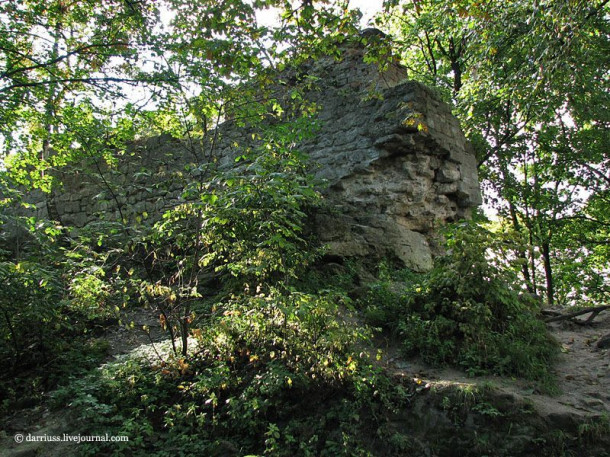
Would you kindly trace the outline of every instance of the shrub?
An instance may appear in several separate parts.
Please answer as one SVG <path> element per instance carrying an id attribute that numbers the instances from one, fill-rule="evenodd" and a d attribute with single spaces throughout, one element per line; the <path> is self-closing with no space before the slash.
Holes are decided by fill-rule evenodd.
<path id="1" fill-rule="evenodd" d="M 48 221 L 31 218 L 13 218 L 12 224 L 28 235 L 28 242 L 17 254 L 9 252 L 0 253 L 0 354 L 0 358 L 5 369 L 0 376 L 0 395 L 4 400 L 2 407 L 10 410 L 15 402 L 27 403 L 40 400 L 45 392 L 79 372 L 86 371 L 102 359 L 106 345 L 85 339 L 97 325 L 102 324 L 114 315 L 114 308 L 124 297 L 117 284 L 106 280 L 105 254 L 96 255 L 80 238 L 68 241 L 61 238 L 62 230 Z"/>
<path id="2" fill-rule="evenodd" d="M 416 282 L 402 283 L 402 291 L 396 292 L 396 283 L 391 287 L 388 281 L 382 282 L 374 288 L 368 298 L 367 309 L 377 320 L 384 319 L 386 325 L 398 334 L 407 355 L 419 355 L 428 363 L 459 365 L 471 374 L 497 373 L 539 380 L 550 380 L 549 368 L 557 349 L 556 344 L 549 336 L 543 323 L 537 319 L 538 304 L 523 293 L 513 269 L 497 261 L 499 247 L 492 233 L 474 224 L 462 224 L 448 233 L 447 253 L 438 259 L 433 270 Z"/>
<path id="3" fill-rule="evenodd" d="M 316 256 L 316 249 L 305 229 L 307 210 L 316 205 L 320 199 L 307 168 L 306 157 L 295 148 L 295 140 L 311 135 L 312 120 L 302 117 L 287 123 L 277 123 L 258 133 L 261 141 L 255 150 L 240 150 L 243 154 L 236 158 L 236 168 L 226 171 L 206 167 L 206 174 L 188 183 L 182 195 L 184 202 L 164 213 L 163 217 L 140 241 L 150 262 L 150 274 L 142 280 L 139 293 L 143 300 L 156 306 L 163 315 L 171 338 L 181 337 L 182 347 L 173 346 L 174 352 L 188 353 L 187 338 L 194 309 L 208 296 L 217 293 L 219 288 L 223 288 L 226 295 L 245 292 L 256 294 L 274 287 L 286 286 L 295 279 Z"/>
<path id="4" fill-rule="evenodd" d="M 92 456 L 111 451 L 136 454 L 145 450 L 148 455 L 170 455 L 178 449 L 185 455 L 263 455 L 287 456 L 342 455 L 369 455 L 367 448 L 384 416 L 380 411 L 388 411 L 406 401 L 409 387 L 393 382 L 372 368 L 367 356 L 357 354 L 358 349 L 368 338 L 368 330 L 352 325 L 346 325 L 341 303 L 345 298 L 338 293 L 324 292 L 318 294 L 288 293 L 272 290 L 266 294 L 255 296 L 242 295 L 217 305 L 215 320 L 202 328 L 192 330 L 192 337 L 197 340 L 196 349 L 187 357 L 170 357 L 164 360 L 130 359 L 108 365 L 58 392 L 55 399 L 60 406 L 69 400 L 75 413 L 82 418 L 83 434 L 109 433 L 133 437 L 128 443 L 91 443 L 87 449 Z"/>

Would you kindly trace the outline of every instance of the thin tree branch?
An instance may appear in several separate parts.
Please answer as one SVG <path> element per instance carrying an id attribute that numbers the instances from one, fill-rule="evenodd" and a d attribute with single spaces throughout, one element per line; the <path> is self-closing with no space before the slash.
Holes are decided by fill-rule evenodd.
<path id="1" fill-rule="evenodd" d="M 19 68 L 0 74 L 0 78 L 8 78 L 15 74 L 22 73 L 42 68 L 46 68 L 67 59 L 72 56 L 79 54 L 83 54 L 90 49 L 99 48 L 107 48 L 115 46 L 126 46 L 128 43 L 120 42 L 113 43 L 101 43 L 84 46 L 57 57 L 46 62 L 38 62 L 34 65 Z M 37 62 L 31 58 L 28 58 L 31 62 Z M 115 54 L 104 54 L 107 56 L 112 56 Z"/>
<path id="2" fill-rule="evenodd" d="M 595 316 L 600 312 L 605 310 L 610 309 L 610 305 L 606 305 L 602 306 L 594 307 L 584 309 L 570 313 L 552 317 L 544 320 L 545 323 L 549 323 L 554 322 L 566 320 L 571 318 L 590 313 L 594 313 Z M 586 321 L 588 322 L 591 320 L 589 319 Z"/>
<path id="3" fill-rule="evenodd" d="M 59 83 L 81 83 L 94 85 L 95 83 L 106 82 L 123 83 L 133 85 L 143 84 L 149 82 L 144 80 L 136 79 L 113 77 L 91 77 L 87 78 L 67 78 L 48 80 L 25 82 L 20 82 L 12 84 L 0 89 L 0 94 L 18 88 L 33 87 L 42 86 Z M 170 79 L 168 82 L 172 82 Z"/>

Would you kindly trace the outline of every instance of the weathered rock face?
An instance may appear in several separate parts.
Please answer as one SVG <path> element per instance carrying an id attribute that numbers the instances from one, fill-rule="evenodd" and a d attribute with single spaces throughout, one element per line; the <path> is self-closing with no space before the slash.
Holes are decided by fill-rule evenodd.
<path id="1" fill-rule="evenodd" d="M 324 123 L 318 138 L 302 146 L 321 167 L 318 174 L 329 181 L 328 199 L 337 210 L 326 215 L 319 215 L 317 227 L 322 240 L 328 244 L 330 252 L 345 256 L 396 257 L 413 270 L 425 270 L 431 267 L 433 250 L 430 246 L 435 228 L 448 222 L 469 216 L 470 209 L 480 203 L 480 198 L 475 158 L 448 106 L 423 85 L 405 80 L 406 72 L 397 66 L 380 75 L 374 68 L 363 66 L 358 49 L 352 49 L 338 66 L 331 60 L 319 62 L 312 71 L 321 75 L 327 86 L 323 91 L 313 94 L 322 109 L 319 116 Z M 366 97 L 373 86 L 381 90 L 382 98 Z"/>
<path id="2" fill-rule="evenodd" d="M 406 80 L 406 71 L 395 64 L 382 73 L 363 61 L 364 49 L 354 46 L 345 49 L 341 61 L 329 57 L 310 64 L 301 70 L 319 78 L 317 87 L 307 92 L 307 97 L 319 105 L 318 119 L 321 127 L 315 136 L 299 145 L 300 149 L 309 155 L 315 175 L 329 184 L 324 191 L 328 209 L 316 215 L 315 226 L 320 239 L 327 244 L 329 255 L 344 257 L 396 258 L 415 271 L 429 270 L 433 262 L 435 229 L 448 222 L 469 217 L 471 208 L 481 204 L 475 158 L 449 107 L 423 85 Z M 168 136 L 160 136 L 135 145 L 130 155 L 122 160 L 118 174 L 65 172 L 63 190 L 55 195 L 52 206 L 65 225 L 84 226 L 103 214 L 106 219 L 134 218 L 145 213 L 154 218 L 180 198 L 183 184 L 168 177 L 194 162 L 201 162 L 204 152 Z M 250 134 L 228 122 L 219 127 L 216 148 L 219 166 L 224 169 L 234 166 L 235 144 L 248 144 Z M 39 203 L 39 215 L 47 215 L 47 205 Z"/>

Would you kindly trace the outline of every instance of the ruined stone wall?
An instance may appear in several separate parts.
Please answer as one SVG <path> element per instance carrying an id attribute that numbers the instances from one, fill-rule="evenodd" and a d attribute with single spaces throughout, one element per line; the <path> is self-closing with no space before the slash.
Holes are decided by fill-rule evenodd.
<path id="1" fill-rule="evenodd" d="M 313 173 L 329 184 L 324 190 L 326 209 L 316 215 L 315 228 L 321 240 L 328 245 L 329 256 L 375 258 L 394 257 L 413 269 L 421 272 L 432 266 L 436 228 L 448 222 L 468 217 L 471 209 L 481 203 L 474 155 L 449 107 L 424 85 L 406 80 L 406 70 L 394 64 L 383 72 L 363 61 L 364 48 L 352 45 L 344 50 L 342 59 L 324 58 L 303 67 L 300 71 L 316 76 L 318 83 L 305 95 L 320 106 L 317 116 L 320 128 L 314 138 L 303 141 L 298 147 L 310 157 Z M 102 164 L 90 162 L 88 172 L 72 170 L 63 173 L 64 188 L 53 196 L 51 204 L 37 203 L 38 215 L 47 216 L 51 207 L 63 224 L 81 227 L 102 218 L 110 220 L 142 218 L 154 219 L 180 199 L 185 181 L 174 177 L 190 173 L 196 179 L 206 152 L 191 144 L 164 135 L 134 144 L 117 168 L 121 173 L 114 173 Z M 248 144 L 251 133 L 228 122 L 219 127 L 215 147 L 220 167 L 225 169 L 235 166 L 236 145 Z"/>

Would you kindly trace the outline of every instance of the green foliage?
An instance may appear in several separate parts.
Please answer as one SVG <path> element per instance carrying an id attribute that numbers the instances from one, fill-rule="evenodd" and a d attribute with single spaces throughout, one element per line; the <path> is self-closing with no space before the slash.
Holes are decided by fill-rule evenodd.
<path id="1" fill-rule="evenodd" d="M 90 339 L 104 326 L 116 320 L 116 309 L 127 301 L 124 291 L 125 282 L 114 276 L 107 278 L 110 269 L 105 262 L 113 251 L 98 253 L 83 239 L 64 240 L 61 227 L 33 218 L 7 218 L 7 230 L 20 231 L 26 239 L 17 252 L 3 252 L 0 262 L 0 353 L 5 369 L 0 377 L 0 390 L 4 399 L 3 409 L 10 409 L 15 402 L 39 401 L 43 394 L 65 380 L 96 365 L 104 356 L 106 344 Z"/>
<path id="2" fill-rule="evenodd" d="M 83 333 L 86 329 L 87 315 L 83 315 L 78 307 L 72 308 L 63 293 L 64 282 L 59 270 L 55 266 L 25 260 L 18 262 L 0 261 L 0 281 L 3 285 L 0 292 L 0 310 L 2 317 L 0 324 L 0 356 L 4 364 L 4 370 L 0 379 L 0 392 L 4 401 L 0 407 L 2 411 L 10 410 L 14 404 L 40 400 L 42 395 L 61 381 L 87 370 L 98 363 L 105 351 L 104 345 L 89 341 L 83 341 Z"/>
<path id="3" fill-rule="evenodd" d="M 580 439 L 586 442 L 594 443 L 604 436 L 607 436 L 610 431 L 610 419 L 607 414 L 602 414 L 579 425 L 578 432 Z"/>
<path id="4" fill-rule="evenodd" d="M 204 327 L 192 330 L 192 336 L 197 340 L 196 349 L 189 357 L 170 357 L 164 361 L 129 359 L 106 365 L 58 392 L 55 401 L 60 405 L 69 399 L 72 408 L 81 418 L 82 432 L 124 434 L 134 438 L 117 448 L 114 444 L 96 443 L 87 448 L 91 456 L 108 451 L 138 453 L 145 449 L 148 455 L 168 455 L 171 449 L 179 449 L 185 456 L 198 452 L 208 455 L 370 455 L 368 438 L 359 433 L 384 420 L 361 422 L 360 416 L 390 411 L 408 398 L 410 387 L 391 383 L 372 368 L 366 356 L 353 353 L 370 336 L 365 329 L 346 325 L 341 305 L 346 297 L 326 291 L 316 295 L 295 292 L 287 294 L 274 290 L 257 296 L 242 296 L 217 304 L 213 320 Z"/>
<path id="5" fill-rule="evenodd" d="M 37 352 L 43 354 L 47 353 L 52 349 L 46 347 L 47 337 L 60 318 L 58 309 L 61 296 L 61 281 L 56 270 L 28 261 L 15 262 L 5 261 L 0 264 L 0 280 L 3 285 L 0 295 L 0 304 L 3 317 L 2 325 L 3 349 L 10 351 L 11 359 L 18 360 L 24 355 L 28 347 L 34 342 L 39 346 Z"/>
<path id="6" fill-rule="evenodd" d="M 344 289 L 354 286 L 354 272 L 348 267 L 326 292 L 309 269 L 319 252 L 306 227 L 308 211 L 320 203 L 304 158 L 293 146 L 315 132 L 314 110 L 296 87 L 285 100 L 276 98 L 282 69 L 322 55 L 338 56 L 338 44 L 356 38 L 358 14 L 347 10 L 342 2 L 226 1 L 5 1 L 0 7 L 0 137 L 2 163 L 0 207 L 19 202 L 17 184 L 53 192 L 61 186 L 60 172 L 92 170 L 105 186 L 102 193 L 118 207 L 120 223 L 98 223 L 68 234 L 58 223 L 27 219 L 11 221 L 2 211 L 0 223 L 22 226 L 26 241 L 11 252 L 0 251 L 0 357 L 8 368 L 0 378 L 4 413 L 28 390 L 39 396 L 58 384 L 65 384 L 54 396 L 58 408 L 70 403 L 85 434 L 128 434 L 130 442 L 81 447 L 86 454 L 145 455 L 389 455 L 423 452 L 417 441 L 388 427 L 386 419 L 414 394 L 413 388 L 374 369 L 363 350 L 371 331 L 353 323 Z M 548 368 L 556 349 L 536 315 L 538 304 L 530 296 L 545 295 L 549 304 L 607 300 L 608 238 L 607 121 L 608 7 L 604 1 L 549 2 L 391 1 L 386 6 L 400 6 L 388 21 L 412 77 L 434 84 L 453 105 L 476 149 L 483 177 L 504 226 L 511 225 L 510 237 L 468 226 L 449 235 L 449 250 L 429 274 L 396 273 L 385 265 L 366 299 L 365 316 L 376 326 L 388 328 L 401 338 L 405 351 L 433 363 L 459 365 L 472 374 L 487 373 L 524 376 L 552 389 Z M 181 204 L 167 211 L 152 227 L 124 218 L 120 203 L 124 190 L 104 178 L 129 161 L 127 145 L 138 137 L 166 133 L 183 140 L 184 153 L 194 156 L 193 164 L 167 180 L 183 189 Z M 156 359 L 124 358 L 93 371 L 84 379 L 67 380 L 98 364 L 105 346 L 85 338 L 135 300 L 158 309 L 173 346 Z M 252 137 L 251 145 L 233 144 L 236 162 L 232 172 L 218 169 L 216 159 L 216 127 L 227 119 Z M 491 419 L 503 412 L 463 391 L 445 405 L 457 422 L 467 407 Z M 388 39 L 368 44 L 367 60 L 383 67 L 394 59 Z M 274 6 L 280 10 L 278 25 L 259 25 L 257 13 Z M 607 420 L 581 426 L 582 438 L 596 437 L 607 430 Z M 308 75 L 301 84 L 312 88 L 318 81 Z M 171 12 L 163 24 L 159 16 L 163 6 Z"/>
<path id="7" fill-rule="evenodd" d="M 505 414 L 492 405 L 486 395 L 485 390 L 473 385 L 458 385 L 448 389 L 443 395 L 440 405 L 441 409 L 445 411 L 454 424 L 462 427 L 470 414 L 475 413 L 482 415 L 491 420 L 495 418 L 501 417 Z"/>
<path id="8" fill-rule="evenodd" d="M 62 299 L 62 271 L 53 261 L 58 251 L 51 234 L 56 233 L 55 227 L 42 223 L 36 226 L 34 218 L 5 218 L 5 228 L 19 232 L 30 239 L 20 247 L 19 257 L 14 257 L 12 252 L 6 250 L 0 258 L 0 311 L 3 317 L 0 322 L 1 348 L 2 358 L 10 361 L 9 365 L 14 367 L 25 361 L 25 366 L 48 361 L 54 349 L 49 337 L 61 325 Z M 51 261 L 41 262 L 40 258 L 46 258 Z"/>
<path id="9" fill-rule="evenodd" d="M 406 353 L 420 356 L 429 363 L 458 365 L 471 374 L 494 373 L 504 375 L 512 375 L 549 383 L 545 388 L 553 389 L 549 369 L 556 351 L 556 345 L 550 338 L 543 323 L 536 318 L 537 303 L 531 299 L 519 288 L 515 272 L 495 264 L 502 248 L 496 243 L 493 234 L 473 224 L 465 224 L 448 234 L 448 254 L 438 259 L 434 269 L 418 281 L 391 285 L 387 283 L 374 286 L 368 298 L 367 314 L 375 319 L 376 324 L 386 324 L 399 335 Z"/>
<path id="10" fill-rule="evenodd" d="M 132 65 L 139 59 L 135 49 L 139 48 L 146 35 L 143 31 L 155 18 L 155 8 L 150 1 L 141 2 L 136 5 L 118 1 L 100 2 L 81 0 L 67 3 L 57 0 L 46 2 L 27 2 L 19 0 L 1 5 L 0 46 L 2 57 L 0 65 L 0 134 L 2 138 L 2 160 L 9 153 L 13 154 L 12 162 L 19 164 L 20 179 L 26 179 L 34 186 L 49 191 L 51 184 L 47 170 L 65 159 L 53 137 L 57 135 L 70 136 L 72 131 L 71 125 L 75 120 L 72 109 L 84 99 L 97 101 L 92 105 L 104 112 L 104 99 L 117 102 L 126 92 L 125 88 L 141 85 L 147 80 L 137 69 L 140 65 Z"/>
<path id="11" fill-rule="evenodd" d="M 379 265 L 378 276 L 379 281 L 370 285 L 364 300 L 366 304 L 364 311 L 364 316 L 371 325 L 395 331 L 396 317 L 401 315 L 404 310 L 404 293 L 407 288 L 412 288 L 416 290 L 421 290 L 421 283 L 425 278 L 424 274 L 413 272 L 407 269 L 400 270 L 392 269 L 388 263 L 384 261 Z"/>
<path id="12" fill-rule="evenodd" d="M 449 2 L 441 0 L 409 1 L 386 0 L 386 14 L 378 18 L 379 25 L 388 28 L 400 42 L 397 46 L 411 77 L 436 86 L 453 107 L 476 151 L 486 203 L 507 224 L 527 242 L 513 253 L 524 261 L 520 268 L 523 279 L 530 293 L 545 297 L 548 305 L 572 305 L 580 303 L 602 303 L 608 300 L 607 275 L 609 260 L 606 240 L 608 223 L 607 198 L 609 181 L 603 170 L 608 169 L 608 112 L 596 108 L 608 104 L 609 33 L 608 4 L 604 0 L 541 2 L 531 0 L 515 2 L 462 0 Z"/>
<path id="13" fill-rule="evenodd" d="M 169 210 L 139 242 L 148 257 L 153 259 L 149 266 L 150 276 L 140 283 L 140 297 L 160 309 L 170 334 L 182 337 L 182 353 L 186 356 L 189 327 L 194 307 L 205 295 L 217 294 L 219 286 L 229 293 L 245 291 L 254 294 L 268 291 L 271 286 L 287 287 L 307 266 L 315 257 L 315 247 L 304 231 L 307 212 L 317 204 L 320 197 L 306 168 L 305 157 L 293 148 L 295 141 L 310 135 L 314 124 L 307 118 L 297 118 L 289 124 L 279 123 L 260 133 L 259 137 L 264 139 L 255 150 L 237 156 L 237 170 L 217 171 L 205 181 L 191 181 L 184 190 L 183 195 L 185 202 Z"/>

